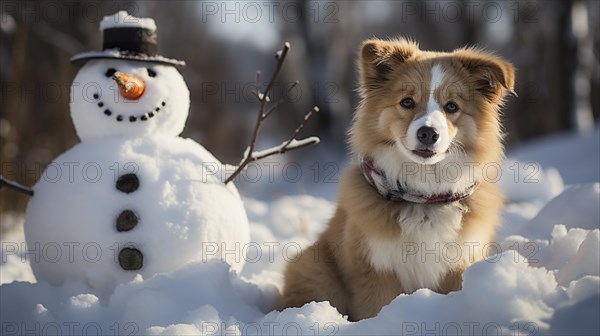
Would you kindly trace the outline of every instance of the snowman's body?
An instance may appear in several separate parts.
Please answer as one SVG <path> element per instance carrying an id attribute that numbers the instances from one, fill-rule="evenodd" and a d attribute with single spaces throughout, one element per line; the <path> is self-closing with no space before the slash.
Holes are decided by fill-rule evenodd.
<path id="1" fill-rule="evenodd" d="M 39 251 L 38 260 L 30 258 L 35 277 L 60 286 L 66 279 L 84 283 L 102 294 L 110 294 L 117 285 L 132 280 L 138 273 L 147 278 L 155 274 L 171 272 L 188 262 L 207 260 L 217 257 L 220 249 L 234 250 L 249 241 L 248 226 L 243 206 L 235 188 L 224 186 L 216 170 L 221 165 L 209 152 L 192 140 L 172 137 L 155 136 L 146 138 L 127 138 L 115 137 L 91 139 L 77 145 L 54 160 L 35 187 L 35 195 L 28 205 L 25 229 L 29 249 Z M 135 248 L 143 255 L 143 266 L 138 270 L 124 270 L 119 261 L 121 250 Z M 140 187 L 128 193 L 116 188 L 120 177 L 134 174 L 138 179 Z M 243 258 L 231 252 L 227 259 L 237 270 L 242 266 Z"/>
<path id="2" fill-rule="evenodd" d="M 223 252 L 228 253 L 225 259 L 239 270 L 245 261 L 237 252 L 249 241 L 249 227 L 241 199 L 233 184 L 224 185 L 223 165 L 203 147 L 191 140 L 178 137 L 184 127 L 189 107 L 189 92 L 182 77 L 174 66 L 140 61 L 105 59 L 95 59 L 87 62 L 75 77 L 72 87 L 71 115 L 77 132 L 82 142 L 61 155 L 50 164 L 34 188 L 35 194 L 27 208 L 25 231 L 28 248 L 37 252 L 30 263 L 36 278 L 58 285 L 70 280 L 86 284 L 98 294 L 111 294 L 118 284 L 129 282 L 139 273 L 146 279 L 158 273 L 170 272 L 190 262 L 221 258 Z M 113 77 L 116 72 L 127 74 L 145 83 L 143 94 L 134 98 L 124 98 Z"/>

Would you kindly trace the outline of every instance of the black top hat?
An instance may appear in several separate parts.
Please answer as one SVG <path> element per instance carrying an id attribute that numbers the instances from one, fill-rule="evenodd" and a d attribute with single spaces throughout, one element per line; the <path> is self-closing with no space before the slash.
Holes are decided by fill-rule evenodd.
<path id="1" fill-rule="evenodd" d="M 111 16 L 106 16 L 101 23 L 100 27 L 103 33 L 103 51 L 92 51 L 77 54 L 69 60 L 76 65 L 82 65 L 86 62 L 93 59 L 116 59 L 131 60 L 179 66 L 185 66 L 185 62 L 180 60 L 172 59 L 157 55 L 157 34 L 156 27 L 153 19 L 145 19 L 132 17 L 123 10 Z"/>

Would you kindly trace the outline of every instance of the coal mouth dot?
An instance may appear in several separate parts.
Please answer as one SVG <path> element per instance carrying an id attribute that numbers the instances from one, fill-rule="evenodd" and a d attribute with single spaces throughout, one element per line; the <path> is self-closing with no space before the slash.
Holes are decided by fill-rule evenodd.
<path id="1" fill-rule="evenodd" d="M 138 119 L 142 121 L 146 121 L 155 116 L 155 114 L 161 111 L 161 107 L 167 106 L 165 101 L 161 101 L 160 106 L 158 106 L 152 111 L 143 114 L 138 116 L 134 115 L 128 118 L 129 122 L 136 122 Z M 103 110 L 104 115 L 108 116 L 112 116 L 113 112 L 108 109 Z M 125 116 L 121 115 L 117 115 L 115 119 L 119 122 L 123 121 Z M 105 104 L 100 100 L 97 104 L 98 108 L 103 108 Z M 92 96 L 97 100 L 101 97 L 97 93 Z"/>

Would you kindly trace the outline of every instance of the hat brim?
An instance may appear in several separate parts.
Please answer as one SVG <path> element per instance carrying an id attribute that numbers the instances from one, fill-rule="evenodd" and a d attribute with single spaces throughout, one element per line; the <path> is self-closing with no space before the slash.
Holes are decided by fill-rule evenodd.
<path id="1" fill-rule="evenodd" d="M 88 61 L 96 59 L 113 59 L 130 60 L 142 62 L 154 63 L 178 66 L 182 67 L 186 65 L 185 61 L 167 58 L 159 55 L 151 56 L 143 54 L 137 54 L 125 53 L 118 50 L 106 50 L 102 51 L 91 51 L 77 54 L 70 59 L 71 63 L 78 66 L 82 66 Z"/>

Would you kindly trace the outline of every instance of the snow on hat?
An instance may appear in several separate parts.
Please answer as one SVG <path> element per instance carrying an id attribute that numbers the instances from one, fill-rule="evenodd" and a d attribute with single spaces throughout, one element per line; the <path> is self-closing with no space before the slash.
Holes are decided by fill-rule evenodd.
<path id="1" fill-rule="evenodd" d="M 154 20 L 150 18 L 139 18 L 131 16 L 125 11 L 120 11 L 112 15 L 105 16 L 100 24 L 100 28 L 103 34 L 103 50 L 80 53 L 72 57 L 70 60 L 74 65 L 82 65 L 86 62 L 93 59 L 120 59 L 184 66 L 185 62 L 180 60 L 172 59 L 157 55 L 157 30 Z"/>

